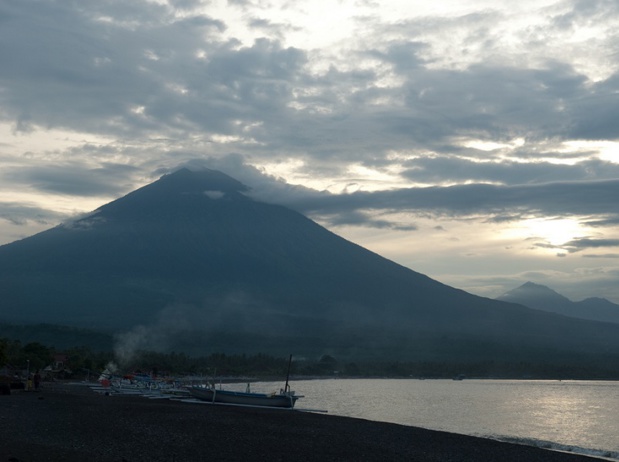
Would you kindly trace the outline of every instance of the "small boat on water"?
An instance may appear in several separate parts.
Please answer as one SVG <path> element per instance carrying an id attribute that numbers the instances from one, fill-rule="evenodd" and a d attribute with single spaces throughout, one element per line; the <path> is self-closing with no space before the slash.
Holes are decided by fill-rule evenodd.
<path id="1" fill-rule="evenodd" d="M 250 406 L 257 406 L 283 408 L 293 408 L 295 403 L 300 396 L 295 395 L 294 391 L 287 390 L 282 390 L 278 393 L 263 393 L 241 392 L 226 390 L 218 390 L 214 387 L 202 386 L 189 387 L 189 391 L 192 396 L 198 399 L 215 403 L 220 403 Z"/>
<path id="2" fill-rule="evenodd" d="M 189 393 L 194 397 L 201 400 L 215 403 L 230 404 L 234 405 L 285 408 L 292 409 L 297 401 L 301 396 L 295 394 L 295 391 L 290 390 L 289 382 L 290 368 L 292 360 L 292 354 L 289 359 L 288 370 L 285 387 L 278 392 L 269 393 L 255 393 L 250 391 L 249 383 L 245 392 L 217 389 L 213 386 L 206 385 L 189 387 Z"/>

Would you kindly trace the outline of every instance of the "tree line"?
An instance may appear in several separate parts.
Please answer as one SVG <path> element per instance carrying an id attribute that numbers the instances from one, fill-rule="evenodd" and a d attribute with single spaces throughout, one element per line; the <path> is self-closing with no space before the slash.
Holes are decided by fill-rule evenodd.
<path id="1" fill-rule="evenodd" d="M 570 362 L 512 362 L 490 361 L 467 362 L 427 361 L 358 361 L 340 360 L 326 353 L 319 358 L 294 358 L 290 371 L 292 375 L 310 377 L 380 377 L 403 378 L 451 378 L 462 376 L 474 378 L 551 379 L 619 379 L 619 364 L 601 359 L 598 363 Z M 207 356 L 191 356 L 184 353 L 172 352 L 167 353 L 148 351 L 140 351 L 135 354 L 131 361 L 124 364 L 116 364 L 121 373 L 140 372 L 163 376 L 167 375 L 178 376 L 190 375 L 230 377 L 281 378 L 288 373 L 288 357 L 280 357 L 264 354 L 236 354 L 214 353 Z M 60 351 L 37 342 L 23 344 L 18 340 L 0 338 L 0 367 L 19 372 L 41 370 L 53 364 L 55 355 L 60 352 L 66 360 L 64 364 L 63 377 L 78 379 L 99 374 L 116 361 L 112 351 L 96 351 L 86 347 L 73 347 Z"/>

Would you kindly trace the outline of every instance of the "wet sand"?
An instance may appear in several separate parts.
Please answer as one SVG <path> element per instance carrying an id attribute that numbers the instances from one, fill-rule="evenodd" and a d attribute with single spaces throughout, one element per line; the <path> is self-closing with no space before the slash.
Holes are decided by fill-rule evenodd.
<path id="1" fill-rule="evenodd" d="M 448 462 L 481 461 L 521 462 L 590 462 L 597 459 L 490 440 L 393 424 L 321 414 L 291 411 L 194 404 L 165 400 L 151 400 L 137 396 L 107 396 L 78 385 L 46 385 L 41 392 L 14 392 L 8 396 L 0 396 L 0 462 L 53 461 L 171 461 L 184 462 L 213 460 L 228 461 L 433 461 Z"/>

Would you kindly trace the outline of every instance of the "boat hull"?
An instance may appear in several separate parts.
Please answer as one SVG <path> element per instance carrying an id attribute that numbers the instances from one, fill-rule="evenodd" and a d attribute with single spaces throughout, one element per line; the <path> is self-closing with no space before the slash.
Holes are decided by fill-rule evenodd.
<path id="1" fill-rule="evenodd" d="M 284 394 L 275 394 L 247 393 L 224 390 L 216 390 L 209 388 L 193 387 L 189 389 L 191 395 L 198 399 L 215 403 L 220 403 L 250 406 L 257 406 L 283 408 L 293 408 L 298 397 L 288 393 Z"/>

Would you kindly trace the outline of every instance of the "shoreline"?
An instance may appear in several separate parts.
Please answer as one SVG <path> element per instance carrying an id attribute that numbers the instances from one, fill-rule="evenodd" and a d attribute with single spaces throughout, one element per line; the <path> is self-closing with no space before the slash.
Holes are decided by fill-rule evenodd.
<path id="1" fill-rule="evenodd" d="M 22 392 L 0 397 L 0 462 L 53 461 L 187 461 L 202 461 L 212 458 L 231 461 L 251 460 L 356 461 L 451 461 L 458 462 L 481 461 L 579 462 L 601 460 L 597 458 L 488 439 L 362 419 L 305 412 L 194 404 L 168 400 L 152 400 L 139 396 L 124 395 L 110 396 L 93 392 L 87 385 L 46 384 L 40 392 Z"/>

